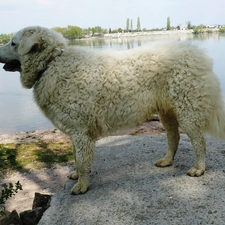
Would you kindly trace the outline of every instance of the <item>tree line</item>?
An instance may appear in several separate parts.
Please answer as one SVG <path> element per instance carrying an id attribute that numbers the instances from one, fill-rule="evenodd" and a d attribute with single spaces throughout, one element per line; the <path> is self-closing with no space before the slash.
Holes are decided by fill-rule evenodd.
<path id="1" fill-rule="evenodd" d="M 137 31 L 141 31 L 141 26 L 140 19 L 138 16 L 137 20 L 137 24 L 136 29 L 133 29 L 133 20 L 128 18 L 127 19 L 126 23 L 126 27 L 125 31 L 130 32 Z"/>
<path id="2" fill-rule="evenodd" d="M 125 27 L 124 29 L 120 28 L 113 30 L 111 28 L 107 29 L 105 29 L 100 26 L 91 27 L 87 28 L 81 28 L 77 26 L 69 25 L 66 27 L 57 27 L 51 28 L 54 30 L 60 33 L 66 38 L 70 40 L 81 38 L 85 37 L 100 36 L 107 33 L 129 32 L 138 32 L 142 30 L 143 30 L 147 31 L 145 28 L 141 28 L 140 16 L 139 18 L 138 16 L 135 28 L 134 27 L 133 20 L 128 18 L 127 18 L 126 22 Z M 180 29 L 180 27 L 179 26 L 175 27 L 171 26 L 171 24 L 170 17 L 167 17 L 166 23 L 166 27 L 164 28 L 157 28 L 149 30 L 148 31 L 158 31 L 166 29 L 167 30 Z M 0 44 L 4 44 L 8 42 L 12 36 L 14 34 L 0 34 Z M 205 26 L 201 25 L 197 26 L 193 26 L 191 25 L 191 21 L 187 21 L 186 24 L 186 29 L 188 29 L 201 30 L 205 28 Z M 219 29 L 219 32 L 225 32 L 225 28 L 224 27 Z"/>
<path id="3" fill-rule="evenodd" d="M 51 28 L 54 30 L 60 33 L 66 38 L 71 40 L 73 39 L 85 37 L 92 36 L 100 36 L 102 34 L 107 33 L 107 30 L 102 28 L 101 26 L 90 27 L 86 29 L 87 28 L 81 28 L 77 26 L 74 26 L 70 25 L 68 26 L 63 28 L 61 27 L 57 27 Z"/>
<path id="4" fill-rule="evenodd" d="M 66 27 L 57 27 L 51 28 L 54 30 L 60 33 L 66 38 L 70 40 L 76 39 L 84 37 L 97 36 L 99 36 L 103 34 L 108 32 L 108 30 L 106 29 L 104 29 L 100 26 L 90 27 L 86 29 L 86 28 L 84 29 L 77 26 L 69 25 Z M 8 42 L 11 38 L 13 36 L 12 32 L 11 34 L 0 34 L 0 44 L 4 44 Z M 118 32 L 118 30 L 114 31 L 110 31 L 113 32 Z"/>

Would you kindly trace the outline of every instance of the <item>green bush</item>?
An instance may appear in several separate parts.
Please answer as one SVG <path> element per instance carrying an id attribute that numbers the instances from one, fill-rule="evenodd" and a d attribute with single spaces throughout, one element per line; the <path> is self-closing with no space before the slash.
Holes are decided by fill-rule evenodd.
<path id="1" fill-rule="evenodd" d="M 11 40 L 12 34 L 0 34 L 0 44 L 7 44 L 5 43 L 9 42 L 10 38 Z"/>
<path id="2" fill-rule="evenodd" d="M 4 215 L 5 213 L 5 209 L 4 205 L 6 200 L 15 195 L 18 191 L 18 190 L 22 190 L 22 186 L 19 181 L 15 183 L 15 188 L 14 185 L 11 183 L 10 183 L 7 185 L 6 183 L 2 184 L 2 190 L 0 198 L 0 217 Z"/>
<path id="3" fill-rule="evenodd" d="M 223 27 L 219 29 L 219 32 L 224 33 L 225 33 L 225 27 Z"/>

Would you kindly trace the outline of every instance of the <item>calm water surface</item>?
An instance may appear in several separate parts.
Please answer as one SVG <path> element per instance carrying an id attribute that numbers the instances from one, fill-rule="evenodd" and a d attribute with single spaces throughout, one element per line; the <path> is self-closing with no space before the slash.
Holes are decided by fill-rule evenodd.
<path id="1" fill-rule="evenodd" d="M 52 128 L 53 126 L 50 121 L 44 117 L 34 102 L 32 95 L 32 90 L 23 89 L 20 83 L 19 77 L 19 73 L 15 72 L 14 73 L 6 72 L 2 69 L 2 64 L 0 64 L 0 134 L 9 133 L 20 131 L 28 131 L 40 129 Z M 128 38 L 100 39 L 92 40 L 94 39 L 76 41 L 72 44 L 94 49 L 110 49 L 110 48 L 121 51 L 122 50 L 131 49 L 139 46 L 143 46 L 155 41 L 173 39 L 184 41 L 186 40 L 197 44 L 207 50 L 208 54 L 214 61 L 214 71 L 218 76 L 221 82 L 223 94 L 225 95 L 225 74 L 223 74 L 225 70 L 224 55 L 225 57 L 225 35 L 212 34 L 214 35 L 194 36 L 190 35 L 180 36 L 158 36 L 150 37 Z"/>

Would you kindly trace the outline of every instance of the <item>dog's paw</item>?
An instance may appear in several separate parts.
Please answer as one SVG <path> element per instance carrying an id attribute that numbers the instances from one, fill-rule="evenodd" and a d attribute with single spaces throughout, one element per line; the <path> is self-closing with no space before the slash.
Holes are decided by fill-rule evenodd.
<path id="1" fill-rule="evenodd" d="M 71 171 L 68 175 L 68 178 L 71 179 L 75 180 L 78 179 L 78 174 L 76 170 L 73 170 L 75 171 Z"/>
<path id="2" fill-rule="evenodd" d="M 154 164 L 158 167 L 164 167 L 171 166 L 173 162 L 173 160 L 165 158 L 163 158 L 159 160 Z"/>
<path id="3" fill-rule="evenodd" d="M 190 170 L 188 170 L 187 174 L 190 176 L 194 177 L 194 176 L 198 177 L 204 174 L 205 170 L 206 169 L 200 169 L 202 168 L 199 169 L 195 167 L 191 168 Z"/>
<path id="4" fill-rule="evenodd" d="M 88 189 L 88 186 L 90 186 L 82 182 L 77 182 L 77 184 L 75 184 L 71 190 L 71 193 L 75 195 L 81 194 L 85 193 Z"/>

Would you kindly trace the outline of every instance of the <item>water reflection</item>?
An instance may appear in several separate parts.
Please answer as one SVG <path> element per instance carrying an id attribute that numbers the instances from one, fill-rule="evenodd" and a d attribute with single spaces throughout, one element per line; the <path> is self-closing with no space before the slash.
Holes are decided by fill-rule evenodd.
<path id="1" fill-rule="evenodd" d="M 220 41 L 218 40 L 223 39 L 225 38 L 225 34 L 217 32 L 213 33 L 207 33 L 195 35 L 194 34 L 192 39 L 195 40 L 211 40 Z"/>
<path id="2" fill-rule="evenodd" d="M 85 47 L 92 49 L 105 49 L 112 48 L 118 50 L 123 50 L 130 49 L 148 44 L 155 41 L 172 40 L 184 41 L 197 40 L 202 41 L 206 40 L 210 40 L 219 41 L 220 39 L 224 39 L 225 35 L 225 34 L 223 35 L 219 33 L 215 33 L 211 34 L 205 34 L 195 35 L 189 34 L 169 35 L 161 35 L 133 37 L 129 37 L 109 38 L 95 38 L 76 40 L 70 43 L 71 45 L 75 45 Z"/>

